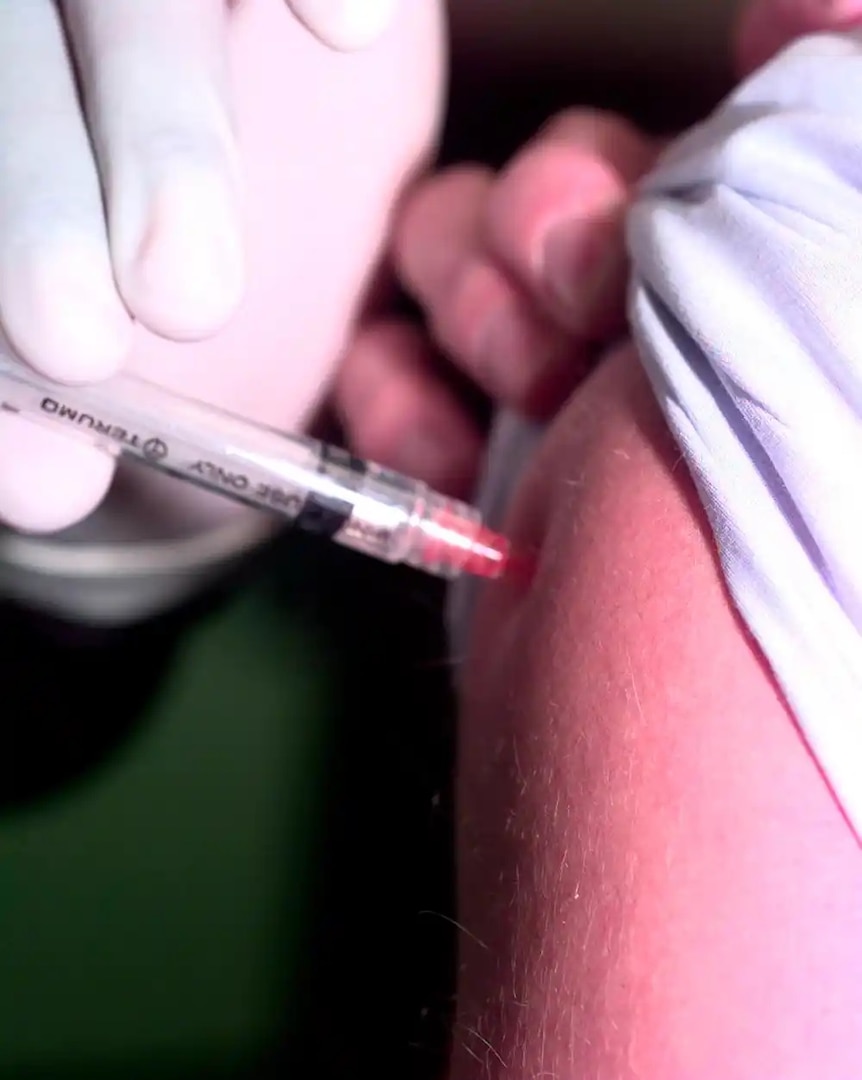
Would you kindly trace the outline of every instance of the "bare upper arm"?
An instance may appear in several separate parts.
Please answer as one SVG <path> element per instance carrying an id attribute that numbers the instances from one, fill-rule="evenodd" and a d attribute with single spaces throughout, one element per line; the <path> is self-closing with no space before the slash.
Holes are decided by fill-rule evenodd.
<path id="1" fill-rule="evenodd" d="M 488 595 L 481 609 L 465 694 L 459 780 L 461 916 L 465 926 L 455 1074 L 612 1080 L 632 1076 L 658 1080 L 853 1077 L 862 1074 L 862 855 L 727 597 L 699 504 L 633 353 L 625 349 L 609 359 L 566 408 L 534 461 L 513 513 L 513 529 L 542 541 L 541 569 L 529 593 Z"/>

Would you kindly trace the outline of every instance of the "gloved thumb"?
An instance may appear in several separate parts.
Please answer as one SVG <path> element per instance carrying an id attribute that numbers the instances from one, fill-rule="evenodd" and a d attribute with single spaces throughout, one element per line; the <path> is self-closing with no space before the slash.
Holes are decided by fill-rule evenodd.
<path id="1" fill-rule="evenodd" d="M 295 15 L 314 35 L 331 48 L 344 51 L 352 51 L 365 48 L 373 44 L 386 30 L 393 20 L 401 0 L 286 0 Z"/>

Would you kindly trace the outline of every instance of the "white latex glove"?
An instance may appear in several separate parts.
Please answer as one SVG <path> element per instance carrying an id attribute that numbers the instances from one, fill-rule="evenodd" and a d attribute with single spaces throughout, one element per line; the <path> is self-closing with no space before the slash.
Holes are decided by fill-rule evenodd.
<path id="1" fill-rule="evenodd" d="M 382 34 L 391 22 L 399 0 L 289 0 L 289 5 L 296 15 L 320 40 L 337 49 L 351 50 L 368 46 Z"/>
<path id="2" fill-rule="evenodd" d="M 117 370 L 127 357 L 135 320 L 165 338 L 200 340 L 218 331 L 233 312 L 243 289 L 243 253 L 237 213 L 240 176 L 232 128 L 226 54 L 232 8 L 252 0 L 0 0 L 0 327 L 16 353 L 49 376 L 76 382 L 102 379 Z M 87 515 L 102 499 L 113 475 L 113 461 L 102 453 L 8 414 L 0 414 L 0 520 L 34 533 L 58 530 Z M 308 30 L 335 49 L 352 49 L 368 45 L 386 28 L 400 0 L 290 0 L 289 7 Z"/>

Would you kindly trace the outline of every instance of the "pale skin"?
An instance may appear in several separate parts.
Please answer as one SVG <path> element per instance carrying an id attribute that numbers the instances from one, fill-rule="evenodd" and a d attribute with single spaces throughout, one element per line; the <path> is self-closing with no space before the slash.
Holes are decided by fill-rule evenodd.
<path id="1" fill-rule="evenodd" d="M 505 405 L 555 416 L 509 507 L 508 531 L 541 551 L 533 584 L 485 591 L 464 669 L 458 775 L 459 923 L 463 925 L 452 1075 L 457 1080 L 485 1077 L 680 1080 L 851 1080 L 862 1067 L 862 854 L 767 670 L 729 601 L 702 510 L 630 344 L 619 344 L 625 272 L 618 224 L 631 186 L 656 149 L 620 119 L 576 111 L 558 118 L 498 176 L 467 166 L 428 180 L 405 206 L 395 246 L 402 277 L 424 305 L 438 345 Z M 452 393 L 435 376 L 432 345 L 406 326 L 387 323 L 361 336 L 341 375 L 338 400 L 358 448 L 457 488 L 480 440 Z M 735 45 L 744 74 L 800 33 L 862 24 L 860 0 L 762 0 L 747 11 Z M 568 247 L 556 257 L 570 271 L 569 303 L 536 259 L 550 221 L 567 222 Z M 490 313 L 513 326 L 511 352 L 481 352 Z M 406 433 L 423 425 L 448 431 L 449 439 L 417 449 Z M 353 407 L 367 375 L 362 409 Z"/>

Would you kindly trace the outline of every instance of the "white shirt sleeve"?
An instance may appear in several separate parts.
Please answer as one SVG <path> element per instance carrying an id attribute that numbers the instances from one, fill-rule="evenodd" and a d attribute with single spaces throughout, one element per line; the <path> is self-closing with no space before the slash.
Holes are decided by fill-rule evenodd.
<path id="1" fill-rule="evenodd" d="M 629 239 L 634 268 L 630 311 L 637 345 L 668 422 L 692 472 L 707 513 L 732 597 L 772 668 L 808 742 L 857 834 L 862 835 L 862 34 L 811 37 L 791 48 L 739 88 L 713 116 L 674 146 L 644 186 L 630 216 Z"/>

